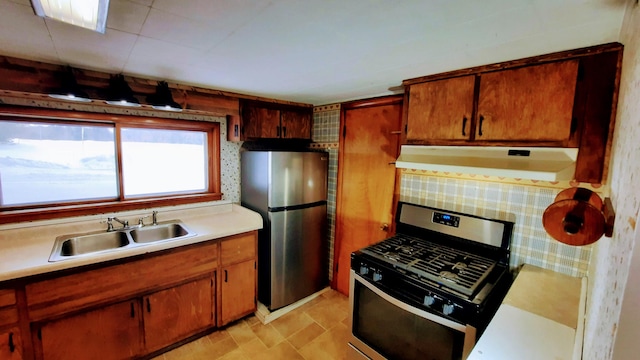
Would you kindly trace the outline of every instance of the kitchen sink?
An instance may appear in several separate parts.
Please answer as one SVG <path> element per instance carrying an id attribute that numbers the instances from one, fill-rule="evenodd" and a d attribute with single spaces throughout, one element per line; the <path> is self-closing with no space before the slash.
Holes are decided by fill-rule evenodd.
<path id="1" fill-rule="evenodd" d="M 51 262 L 74 258 L 80 256 L 117 251 L 122 249 L 138 247 L 164 241 L 176 240 L 194 236 L 198 234 L 191 231 L 182 223 L 178 219 L 164 223 L 160 223 L 155 225 L 138 226 L 115 230 L 116 231 L 104 231 L 60 236 L 56 238 L 49 260 Z"/>
<path id="2" fill-rule="evenodd" d="M 127 233 L 118 231 L 119 232 L 103 232 L 77 236 L 63 240 L 60 246 L 60 256 L 73 256 L 119 248 L 126 246 L 130 243 Z"/>
<path id="3" fill-rule="evenodd" d="M 190 232 L 180 223 L 169 223 L 167 224 L 163 224 L 147 226 L 131 230 L 130 234 L 132 239 L 136 243 L 146 243 L 166 240 L 170 240 L 190 236 Z"/>

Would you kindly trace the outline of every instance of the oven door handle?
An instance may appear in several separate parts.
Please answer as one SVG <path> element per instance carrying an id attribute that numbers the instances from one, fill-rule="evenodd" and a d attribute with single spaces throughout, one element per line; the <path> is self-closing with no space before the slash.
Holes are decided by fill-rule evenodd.
<path id="1" fill-rule="evenodd" d="M 359 282 L 373 292 L 388 302 L 399 308 L 409 312 L 415 315 L 429 320 L 449 328 L 457 330 L 464 333 L 467 331 L 467 326 L 455 322 L 409 305 L 393 297 L 370 283 L 365 279 L 357 274 L 354 270 L 351 270 L 351 275 L 353 276 L 354 280 Z"/>

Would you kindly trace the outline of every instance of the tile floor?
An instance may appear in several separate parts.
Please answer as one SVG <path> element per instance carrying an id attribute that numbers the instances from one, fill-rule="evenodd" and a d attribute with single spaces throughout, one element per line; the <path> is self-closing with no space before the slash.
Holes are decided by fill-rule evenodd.
<path id="1" fill-rule="evenodd" d="M 152 360 L 196 359 L 245 360 L 251 359 L 306 360 L 330 360 L 347 359 L 348 317 L 348 298 L 338 292 L 331 290 L 264 326 L 254 315 L 234 323 L 220 330 L 157 357 Z"/>

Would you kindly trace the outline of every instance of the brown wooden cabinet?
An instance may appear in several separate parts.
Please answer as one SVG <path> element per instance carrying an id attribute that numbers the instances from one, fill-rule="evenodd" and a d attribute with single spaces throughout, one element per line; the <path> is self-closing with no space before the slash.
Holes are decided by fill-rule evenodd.
<path id="1" fill-rule="evenodd" d="M 141 354 L 142 342 L 140 328 L 142 324 L 139 300 L 130 300 L 74 315 L 45 323 L 37 329 L 37 336 L 41 344 L 40 358 L 48 360 L 86 359 L 105 360 L 114 360 L 129 359 Z"/>
<path id="2" fill-rule="evenodd" d="M 216 327 L 247 315 L 256 310 L 256 258 L 257 232 L 253 231 L 229 237 L 143 255 L 56 274 L 44 274 L 22 282 L 19 286 L 20 293 L 24 293 L 24 320 L 19 320 L 16 299 L 16 291 L 0 289 L 0 359 L 23 359 L 24 342 L 26 337 L 29 351 L 37 359 L 125 359 L 143 357 L 171 346 L 192 336 L 205 333 Z M 221 280 L 220 273 L 227 275 Z M 24 336 L 24 331 L 31 334 Z"/>
<path id="3" fill-rule="evenodd" d="M 142 298 L 144 331 L 146 352 L 149 353 L 167 346 L 205 329 L 215 325 L 215 291 L 213 274 L 200 279 L 153 293 Z"/>
<path id="4" fill-rule="evenodd" d="M 402 143 L 415 145 L 522 146 L 530 147 L 543 146 L 579 148 L 575 177 L 578 182 L 600 183 L 607 178 L 608 164 L 607 155 L 610 149 L 615 117 L 623 46 L 617 43 L 596 46 L 566 51 L 405 80 L 405 109 L 403 119 L 404 131 Z"/>
<path id="5" fill-rule="evenodd" d="M 22 338 L 20 329 L 18 324 L 19 320 L 17 305 L 16 292 L 13 288 L 7 289 L 0 289 L 0 359 L 7 360 L 16 360 L 24 358 Z"/>
<path id="6" fill-rule="evenodd" d="M 571 60 L 457 77 L 410 85 L 406 140 L 410 143 L 420 142 L 455 143 L 462 141 L 518 142 L 533 143 L 539 142 L 554 143 L 566 146 L 571 136 L 573 103 L 578 72 L 578 60 Z M 477 109 L 474 113 L 474 103 L 477 103 Z"/>
<path id="7" fill-rule="evenodd" d="M 221 326 L 240 318 L 256 310 L 257 270 L 257 260 L 256 255 L 257 239 L 255 234 L 248 234 L 221 241 L 220 260 L 221 258 L 221 267 L 219 284 L 220 288 L 220 314 L 218 325 Z"/>
<path id="8" fill-rule="evenodd" d="M 494 141 L 556 142 L 560 145 L 567 145 L 571 135 L 572 114 L 578 71 L 578 60 L 569 60 L 481 74 L 478 100 L 477 123 L 475 134 L 475 140 Z"/>
<path id="9" fill-rule="evenodd" d="M 311 140 L 312 113 L 312 107 L 301 107 L 287 106 L 279 104 L 265 103 L 250 101 L 245 101 L 241 103 L 240 132 L 239 140 L 280 139 L 288 139 Z M 228 137 L 229 141 L 235 139 Z"/>
<path id="10" fill-rule="evenodd" d="M 415 84 L 410 86 L 409 95 L 408 118 L 406 128 L 406 140 L 410 142 L 415 141 L 448 140 L 471 140 L 472 133 L 470 129 L 473 111 L 475 76 L 463 76 L 452 78 Z"/>

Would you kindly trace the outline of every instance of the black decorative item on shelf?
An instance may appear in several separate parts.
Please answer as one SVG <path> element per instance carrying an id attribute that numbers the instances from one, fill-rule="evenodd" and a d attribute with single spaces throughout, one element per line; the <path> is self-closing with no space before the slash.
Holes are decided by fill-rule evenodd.
<path id="1" fill-rule="evenodd" d="M 49 97 L 57 99 L 81 102 L 92 102 L 87 93 L 81 89 L 76 80 L 74 75 L 73 70 L 70 66 L 67 66 L 64 71 L 60 72 L 58 75 L 60 81 L 60 85 L 58 88 L 54 88 L 49 94 Z"/>
<path id="2" fill-rule="evenodd" d="M 141 106 L 139 102 L 135 97 L 132 90 L 126 82 L 123 75 L 117 74 L 110 77 L 106 103 L 112 105 L 126 106 L 133 107 L 137 107 Z"/>
<path id="3" fill-rule="evenodd" d="M 167 82 L 163 81 L 159 81 L 156 87 L 156 92 L 146 97 L 147 102 L 155 109 L 170 111 L 182 111 L 182 107 L 176 102 L 175 102 L 173 98 Z"/>

